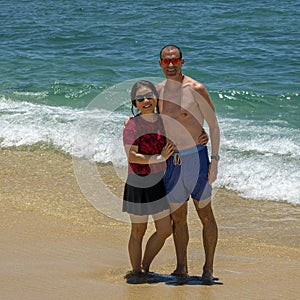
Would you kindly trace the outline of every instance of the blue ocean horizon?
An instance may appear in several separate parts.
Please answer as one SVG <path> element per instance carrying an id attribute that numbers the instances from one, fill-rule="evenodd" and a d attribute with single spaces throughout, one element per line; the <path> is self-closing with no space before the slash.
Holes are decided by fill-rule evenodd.
<path id="1" fill-rule="evenodd" d="M 298 43 L 299 33 L 300 1 L 262 1 L 255 3 L 248 1 L 229 1 L 222 3 L 213 1 L 173 1 L 169 3 L 138 1 L 61 1 L 57 2 L 32 0 L 24 1 L 13 0 L 2 4 L 0 38 L 1 42 L 0 87 L 0 147 L 28 147 L 36 145 L 49 149 L 55 148 L 65 153 L 104 163 L 111 161 L 124 164 L 124 155 L 113 151 L 112 146 L 117 144 L 121 149 L 120 138 L 123 121 L 130 115 L 129 88 L 122 90 L 123 83 L 138 78 L 163 78 L 158 64 L 160 48 L 168 43 L 176 44 L 182 49 L 185 60 L 184 73 L 205 84 L 214 102 L 221 129 L 221 153 L 220 174 L 215 187 L 225 187 L 249 198 L 284 201 L 294 204 L 300 204 L 300 81 L 300 51 Z M 101 99 L 97 114 L 106 109 L 110 101 L 120 100 L 120 106 L 111 111 L 110 118 L 104 122 L 88 109 L 95 98 Z M 83 120 L 87 122 L 86 133 L 95 143 L 74 146 L 78 122 Z M 102 127 L 97 129 L 100 121 Z"/>

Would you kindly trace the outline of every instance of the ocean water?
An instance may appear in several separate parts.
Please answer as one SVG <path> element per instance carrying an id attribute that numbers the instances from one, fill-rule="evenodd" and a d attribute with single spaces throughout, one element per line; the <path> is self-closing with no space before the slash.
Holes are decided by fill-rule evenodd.
<path id="1" fill-rule="evenodd" d="M 185 58 L 184 73 L 205 84 L 214 102 L 221 129 L 221 141 L 219 177 L 214 186 L 228 188 L 246 197 L 289 202 L 300 205 L 300 58 L 299 35 L 300 1 L 227 1 L 223 3 L 216 1 L 175 1 L 169 2 L 149 1 L 44 1 L 32 0 L 22 1 L 13 0 L 1 3 L 0 20 L 0 147 L 16 147 L 54 149 L 96 162 L 112 162 L 117 165 L 125 165 L 126 161 L 121 142 L 123 123 L 130 115 L 129 94 L 130 87 L 137 78 L 151 78 L 157 82 L 163 77 L 158 64 L 160 47 L 171 42 L 181 47 Z"/>

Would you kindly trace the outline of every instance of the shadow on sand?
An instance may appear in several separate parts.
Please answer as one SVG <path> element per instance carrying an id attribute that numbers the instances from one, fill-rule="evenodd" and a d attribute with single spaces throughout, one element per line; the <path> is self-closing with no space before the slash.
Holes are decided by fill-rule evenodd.
<path id="1" fill-rule="evenodd" d="M 136 276 L 128 277 L 127 279 L 127 283 L 130 284 L 143 284 L 148 283 L 146 284 L 164 283 L 167 285 L 175 286 L 182 285 L 209 285 L 207 286 L 216 285 L 223 285 L 223 283 L 219 282 L 219 278 L 215 278 L 215 277 L 211 280 L 203 280 L 201 276 L 183 276 L 167 275 L 150 272 L 141 276 Z"/>

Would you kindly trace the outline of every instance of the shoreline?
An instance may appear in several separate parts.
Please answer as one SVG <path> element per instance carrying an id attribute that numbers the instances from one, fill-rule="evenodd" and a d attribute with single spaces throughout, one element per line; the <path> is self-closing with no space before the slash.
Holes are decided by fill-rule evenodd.
<path id="1" fill-rule="evenodd" d="M 1 172 L 0 201 L 1 225 L 1 266 L 0 279 L 2 283 L 1 294 L 6 299 L 100 299 L 103 294 L 110 299 L 164 298 L 185 299 L 199 295 L 203 299 L 297 299 L 300 292 L 298 282 L 300 262 L 299 237 L 300 221 L 299 206 L 282 202 L 255 200 L 242 198 L 230 191 L 219 189 L 215 193 L 213 205 L 219 229 L 219 237 L 215 259 L 215 275 L 223 285 L 205 286 L 191 283 L 179 286 L 164 283 L 135 285 L 128 285 L 123 278 L 130 267 L 127 249 L 130 224 L 110 218 L 97 210 L 86 200 L 79 188 L 73 171 L 72 158 L 56 152 L 38 150 L 30 151 L 6 149 L 0 149 Z M 201 235 L 201 225 L 190 202 L 188 219 L 190 234 L 188 253 L 189 275 L 200 276 L 204 256 Z M 151 270 L 162 275 L 170 275 L 175 265 L 175 254 L 172 240 L 170 237 L 153 263 Z M 121 188 L 119 182 L 113 179 L 110 165 L 100 165 L 103 174 L 107 174 L 106 179 L 118 192 Z M 147 229 L 147 238 L 153 230 L 153 222 Z"/>

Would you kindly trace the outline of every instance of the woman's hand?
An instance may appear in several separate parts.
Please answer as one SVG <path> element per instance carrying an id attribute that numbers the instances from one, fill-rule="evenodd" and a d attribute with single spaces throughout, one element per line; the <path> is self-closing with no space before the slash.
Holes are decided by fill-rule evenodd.
<path id="1" fill-rule="evenodd" d="M 204 129 L 203 127 L 202 130 L 202 131 L 198 138 L 198 144 L 205 145 L 203 146 L 207 145 L 207 144 L 209 140 L 209 139 L 208 135 Z"/>

